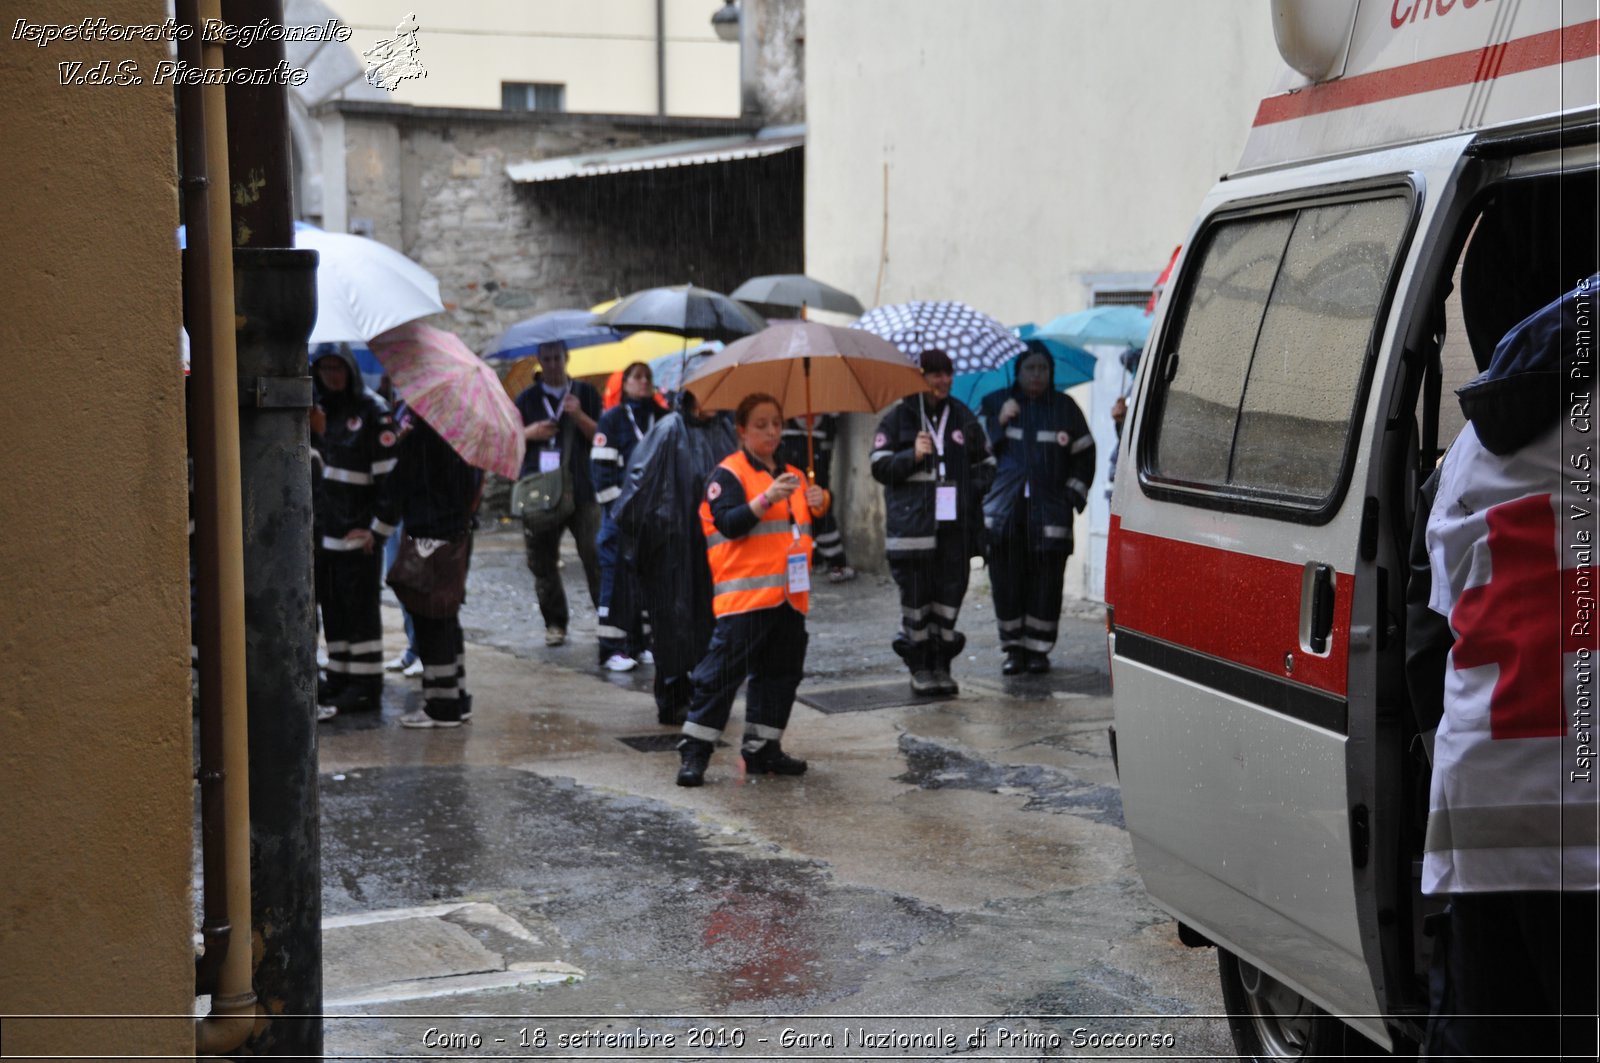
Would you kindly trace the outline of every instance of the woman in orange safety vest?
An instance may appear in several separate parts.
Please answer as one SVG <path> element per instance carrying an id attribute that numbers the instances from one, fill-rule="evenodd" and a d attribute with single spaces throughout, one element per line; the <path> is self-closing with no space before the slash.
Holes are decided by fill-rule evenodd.
<path id="1" fill-rule="evenodd" d="M 706 538 L 716 624 L 706 655 L 691 675 L 693 698 L 680 743 L 681 764 L 676 783 L 681 786 L 701 786 L 712 751 L 726 726 L 738 687 L 749 677 L 742 757 L 747 774 L 804 774 L 806 761 L 786 755 L 780 743 L 803 671 L 807 638 L 804 617 L 808 609 L 813 518 L 826 513 L 831 501 L 828 491 L 807 482 L 799 469 L 777 463 L 774 455 L 781 441 L 784 419 L 779 402 L 769 394 L 748 395 L 736 409 L 735 424 L 742 448 L 722 462 L 710 477 L 699 513 Z"/>

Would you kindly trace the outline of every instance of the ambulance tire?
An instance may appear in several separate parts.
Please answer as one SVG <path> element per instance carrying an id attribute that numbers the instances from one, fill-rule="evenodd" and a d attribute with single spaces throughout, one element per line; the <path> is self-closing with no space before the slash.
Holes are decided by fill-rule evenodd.
<path id="1" fill-rule="evenodd" d="M 1391 1059 L 1384 1051 L 1299 994 L 1220 946 L 1218 955 L 1222 994 L 1236 1051 L 1241 1059 L 1262 1061 L 1330 1058 L 1353 1059 Z"/>

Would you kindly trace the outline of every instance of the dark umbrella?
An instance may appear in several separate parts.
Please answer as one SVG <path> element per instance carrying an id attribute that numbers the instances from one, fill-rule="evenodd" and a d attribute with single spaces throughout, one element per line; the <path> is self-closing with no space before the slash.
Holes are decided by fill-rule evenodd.
<path id="1" fill-rule="evenodd" d="M 761 330 L 766 324 L 758 314 L 723 294 L 689 285 L 643 289 L 624 298 L 596 319 L 597 323 L 623 331 L 650 330 L 709 339 L 732 341 Z"/>
<path id="2" fill-rule="evenodd" d="M 804 275 L 791 274 L 759 276 L 749 279 L 733 292 L 731 298 L 755 305 L 768 317 L 782 316 L 781 311 L 793 310 L 802 312 L 795 316 L 803 316 L 806 308 L 859 316 L 864 312 L 864 307 L 855 297 L 846 292 Z"/>

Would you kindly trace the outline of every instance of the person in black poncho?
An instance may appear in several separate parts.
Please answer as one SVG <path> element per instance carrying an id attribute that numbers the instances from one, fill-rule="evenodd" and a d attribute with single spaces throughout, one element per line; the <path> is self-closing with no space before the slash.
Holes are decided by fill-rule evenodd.
<path id="1" fill-rule="evenodd" d="M 707 651 L 715 621 L 705 540 L 698 514 L 708 478 L 721 460 L 739 448 L 737 438 L 727 414 L 702 415 L 689 392 L 677 395 L 677 411 L 658 420 L 634 450 L 621 493 L 610 511 L 622 537 L 622 551 L 633 558 L 644 602 L 652 619 L 651 645 L 655 661 L 654 691 L 659 722 L 668 726 L 683 722 L 691 696 L 689 674 Z"/>

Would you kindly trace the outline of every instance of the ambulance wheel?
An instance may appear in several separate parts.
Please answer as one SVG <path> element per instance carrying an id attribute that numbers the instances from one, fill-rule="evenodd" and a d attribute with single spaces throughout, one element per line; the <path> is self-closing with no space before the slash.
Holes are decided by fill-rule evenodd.
<path id="1" fill-rule="evenodd" d="M 1354 1058 L 1387 1058 L 1381 1050 L 1289 987 L 1223 948 L 1217 949 L 1223 999 L 1235 1048 L 1241 1058 L 1251 1060 L 1297 1060 L 1329 1057 Z"/>

